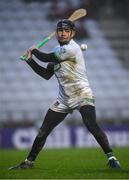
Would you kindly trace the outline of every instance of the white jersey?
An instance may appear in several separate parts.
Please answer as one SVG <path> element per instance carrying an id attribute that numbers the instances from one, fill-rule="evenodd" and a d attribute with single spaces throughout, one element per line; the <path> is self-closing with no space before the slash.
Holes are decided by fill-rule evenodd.
<path id="1" fill-rule="evenodd" d="M 55 76 L 56 76 L 59 83 L 59 88 L 58 103 L 57 102 L 54 104 L 58 104 L 61 103 L 62 105 L 72 109 L 77 108 L 78 105 L 79 107 L 79 103 L 82 103 L 82 105 L 89 104 L 94 105 L 93 100 L 93 94 L 91 89 L 86 75 L 86 71 L 84 58 L 81 50 L 79 45 L 73 40 L 71 40 L 68 44 L 61 46 L 56 47 L 54 51 L 55 55 L 57 58 L 57 64 L 54 65 L 54 70 Z M 56 111 L 61 111 L 53 108 L 52 108 L 50 108 Z M 85 99 L 85 104 L 84 102 Z"/>

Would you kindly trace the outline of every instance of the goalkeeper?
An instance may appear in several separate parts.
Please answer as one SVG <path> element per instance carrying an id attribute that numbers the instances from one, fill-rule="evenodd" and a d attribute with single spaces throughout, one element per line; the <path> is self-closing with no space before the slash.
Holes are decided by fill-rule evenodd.
<path id="1" fill-rule="evenodd" d="M 52 104 L 48 110 L 45 117 L 40 129 L 35 139 L 30 152 L 25 160 L 18 165 L 11 168 L 18 168 L 25 169 L 33 167 L 33 165 L 39 153 L 44 146 L 45 143 L 48 136 L 55 127 L 64 120 L 68 113 L 70 113 L 74 110 L 77 109 L 80 113 L 82 117 L 84 125 L 85 125 L 95 138 L 96 140 L 102 148 L 108 159 L 108 165 L 112 168 L 120 169 L 120 163 L 113 154 L 112 148 L 110 146 L 106 135 L 103 131 L 98 125 L 96 121 L 96 113 L 95 108 L 94 97 L 87 78 L 86 74 L 85 63 L 83 55 L 81 50 L 79 46 L 73 39 L 76 31 L 75 26 L 73 22 L 69 20 L 63 19 L 57 23 L 56 33 L 57 39 L 59 43 L 59 46 L 55 48 L 53 52 L 47 54 L 38 50 L 35 46 L 32 47 L 26 52 L 27 58 L 26 62 L 35 72 L 45 79 L 49 79 L 55 74 L 59 84 L 59 93 L 57 98 Z M 48 63 L 47 68 L 41 66 L 36 62 L 32 58 L 32 54 L 40 61 Z"/>

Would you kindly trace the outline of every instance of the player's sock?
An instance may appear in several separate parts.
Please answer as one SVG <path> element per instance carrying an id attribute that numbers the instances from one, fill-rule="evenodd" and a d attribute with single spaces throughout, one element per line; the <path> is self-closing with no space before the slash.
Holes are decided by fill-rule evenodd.
<path id="1" fill-rule="evenodd" d="M 111 152 L 110 152 L 106 154 L 108 159 L 112 159 L 110 158 L 114 157 L 112 150 Z"/>
<path id="2" fill-rule="evenodd" d="M 25 158 L 25 163 L 30 164 L 34 164 L 34 161 L 33 161 L 26 159 Z"/>

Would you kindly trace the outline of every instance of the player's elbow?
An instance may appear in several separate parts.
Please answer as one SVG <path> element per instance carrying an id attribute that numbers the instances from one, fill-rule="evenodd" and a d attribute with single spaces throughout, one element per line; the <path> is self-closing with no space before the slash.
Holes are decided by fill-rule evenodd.
<path id="1" fill-rule="evenodd" d="M 52 77 L 50 75 L 46 75 L 42 77 L 46 80 L 48 80 Z"/>
<path id="2" fill-rule="evenodd" d="M 45 77 L 45 80 L 49 80 L 51 78 L 49 77 Z"/>

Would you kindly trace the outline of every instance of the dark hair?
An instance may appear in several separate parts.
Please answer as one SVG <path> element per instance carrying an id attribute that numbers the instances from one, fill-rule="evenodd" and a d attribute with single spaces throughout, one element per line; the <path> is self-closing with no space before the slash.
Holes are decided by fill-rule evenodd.
<path id="1" fill-rule="evenodd" d="M 70 29 L 75 31 L 76 30 L 75 26 L 73 22 L 67 19 L 62 19 L 64 20 L 59 20 L 57 23 L 57 30 L 60 29 L 66 28 L 70 28 Z"/>

